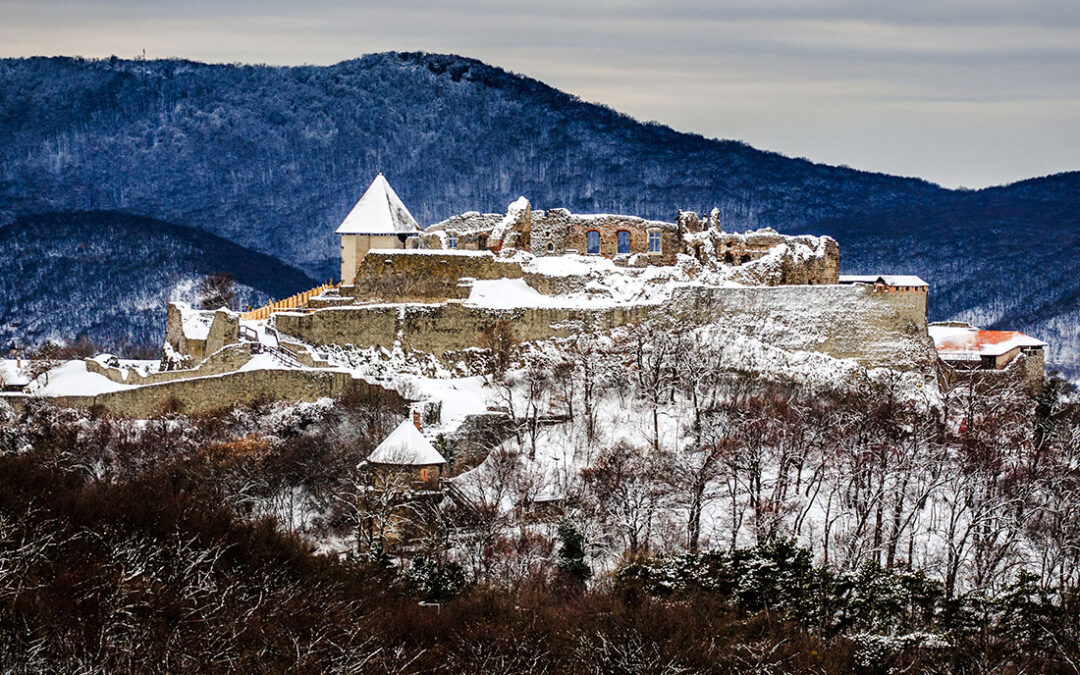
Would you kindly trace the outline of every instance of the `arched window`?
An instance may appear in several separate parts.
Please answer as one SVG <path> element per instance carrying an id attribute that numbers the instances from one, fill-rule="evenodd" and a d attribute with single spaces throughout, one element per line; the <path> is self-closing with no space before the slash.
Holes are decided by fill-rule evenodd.
<path id="1" fill-rule="evenodd" d="M 625 230 L 619 230 L 617 233 L 617 254 L 630 254 L 630 248 L 631 236 L 629 231 Z"/>
<path id="2" fill-rule="evenodd" d="M 554 244 L 550 242 L 547 245 L 547 252 L 550 253 L 554 252 Z"/>
<path id="3" fill-rule="evenodd" d="M 586 233 L 587 241 L 586 251 L 588 255 L 598 255 L 600 252 L 600 233 L 596 230 L 591 230 Z"/>

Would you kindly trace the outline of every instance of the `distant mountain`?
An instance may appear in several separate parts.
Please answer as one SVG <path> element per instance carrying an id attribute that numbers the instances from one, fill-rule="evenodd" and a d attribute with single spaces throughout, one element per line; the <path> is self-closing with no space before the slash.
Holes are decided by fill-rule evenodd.
<path id="1" fill-rule="evenodd" d="M 538 82 L 459 56 L 385 52 L 323 68 L 211 65 L 182 61 L 82 60 L 62 57 L 0 60 L 0 224 L 45 211 L 123 210 L 206 230 L 296 265 L 320 278 L 334 274 L 338 247 L 332 232 L 376 173 L 383 170 L 417 219 L 426 224 L 465 210 L 499 211 L 523 193 L 539 208 L 563 206 L 579 212 L 620 212 L 671 220 L 679 209 L 705 212 L 717 206 L 728 229 L 771 226 L 784 232 L 828 233 L 840 239 L 844 271 L 916 272 L 933 284 L 932 319 L 967 317 L 997 327 L 1015 327 L 1055 342 L 1051 360 L 1080 371 L 1080 341 L 1076 329 L 1075 235 L 1080 225 L 1080 173 L 1068 173 L 980 191 L 949 191 L 925 181 L 828 166 L 639 122 L 605 107 L 584 102 Z"/>
<path id="2" fill-rule="evenodd" d="M 271 257 L 250 250 L 206 232 L 137 216 L 115 213 L 90 212 L 28 216 L 0 229 L 0 347 L 49 339 L 72 339 L 83 336 L 114 347 L 159 345 L 164 336 L 165 304 L 170 298 L 194 299 L 197 280 L 205 274 L 230 271 L 237 280 L 242 304 L 262 304 L 269 297 L 282 298 L 316 284 L 303 273 Z"/>

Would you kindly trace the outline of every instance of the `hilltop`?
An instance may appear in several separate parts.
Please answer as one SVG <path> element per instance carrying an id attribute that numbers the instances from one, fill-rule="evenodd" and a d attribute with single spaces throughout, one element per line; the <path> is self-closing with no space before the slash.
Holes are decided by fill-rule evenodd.
<path id="1" fill-rule="evenodd" d="M 0 247 L 5 261 L 0 267 L 0 346 L 18 337 L 20 341 L 85 337 L 111 346 L 160 344 L 164 336 L 164 304 L 171 298 L 193 296 L 198 277 L 227 270 L 237 279 L 240 304 L 260 304 L 270 297 L 283 297 L 316 283 L 303 273 L 275 259 L 198 230 L 138 216 L 101 212 L 31 216 L 0 229 Z"/>
<path id="2" fill-rule="evenodd" d="M 758 227 L 835 236 L 843 248 L 842 272 L 889 270 L 921 274 L 936 290 L 930 319 L 964 318 L 991 327 L 1007 325 L 1051 340 L 1050 365 L 1075 368 L 1080 359 L 1080 339 L 1068 328 L 1080 320 L 1080 282 L 1067 272 L 1078 251 L 1080 174 L 1069 173 L 978 191 L 948 190 L 921 180 L 823 165 L 755 149 L 738 141 L 714 140 L 635 120 L 603 106 L 584 102 L 539 82 L 460 56 L 385 52 L 329 66 L 280 67 L 203 64 L 181 60 L 143 61 L 37 58 L 0 60 L 0 130 L 8 140 L 0 151 L 0 225 L 27 214 L 81 210 L 121 210 L 205 230 L 301 267 L 318 279 L 332 274 L 337 251 L 332 231 L 379 169 L 390 177 L 422 225 L 468 210 L 500 211 L 522 193 L 540 208 L 566 207 L 576 212 L 625 213 L 670 220 L 679 209 L 707 212 L 716 206 L 728 230 Z"/>

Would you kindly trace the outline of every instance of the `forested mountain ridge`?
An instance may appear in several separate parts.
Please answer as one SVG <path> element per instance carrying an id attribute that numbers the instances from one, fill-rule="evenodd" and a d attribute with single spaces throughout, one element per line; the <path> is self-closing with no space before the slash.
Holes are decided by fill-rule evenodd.
<path id="1" fill-rule="evenodd" d="M 618 212 L 671 220 L 678 209 L 719 210 L 726 228 L 770 226 L 782 231 L 832 234 L 840 240 L 844 272 L 917 272 L 931 283 L 931 319 L 969 318 L 997 328 L 1018 328 L 1053 342 L 1051 362 L 1075 369 L 1080 360 L 1080 282 L 1069 271 L 1076 257 L 1080 222 L 1080 173 L 1067 173 L 979 191 L 948 190 L 924 181 L 819 164 L 636 121 L 605 107 L 584 102 L 537 81 L 458 56 L 387 52 L 329 66 L 277 67 L 203 64 L 180 60 L 142 61 L 39 58 L 0 60 L 0 225 L 27 214 L 79 210 L 120 210 L 203 229 L 301 266 L 319 278 L 333 272 L 337 251 L 333 230 L 376 173 L 383 170 L 421 224 L 467 210 L 499 211 L 523 193 L 539 208 L 563 206 L 578 212 Z"/>
<path id="2" fill-rule="evenodd" d="M 199 277 L 224 271 L 235 275 L 240 305 L 264 303 L 268 297 L 281 298 L 316 284 L 310 277 L 270 256 L 255 252 L 202 231 L 137 216 L 115 213 L 91 212 L 27 216 L 0 230 L 0 346 L 84 337 L 113 348 L 159 345 L 164 338 L 166 302 L 171 299 L 193 299 Z"/>

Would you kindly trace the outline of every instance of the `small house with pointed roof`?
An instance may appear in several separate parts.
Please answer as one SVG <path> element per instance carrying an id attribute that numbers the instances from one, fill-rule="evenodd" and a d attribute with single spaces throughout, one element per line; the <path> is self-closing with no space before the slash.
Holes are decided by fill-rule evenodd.
<path id="1" fill-rule="evenodd" d="M 336 230 L 341 237 L 341 282 L 348 286 L 354 283 L 358 265 L 370 249 L 404 249 L 408 237 L 420 235 L 421 228 L 382 174 L 380 172 Z"/>
<path id="2" fill-rule="evenodd" d="M 446 460 L 421 433 L 418 413 L 413 420 L 405 420 L 381 443 L 366 458 L 371 464 L 402 468 L 416 471 L 418 479 L 423 482 L 430 482 L 438 479 Z"/>

